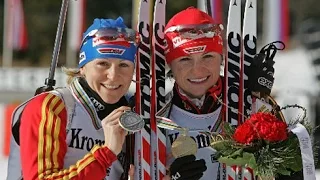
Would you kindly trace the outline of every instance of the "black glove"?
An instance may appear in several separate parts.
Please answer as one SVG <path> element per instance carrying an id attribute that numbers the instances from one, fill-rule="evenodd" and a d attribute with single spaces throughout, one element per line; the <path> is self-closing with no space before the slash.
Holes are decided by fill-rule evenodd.
<path id="1" fill-rule="evenodd" d="M 278 49 L 279 50 L 283 50 L 285 47 L 284 43 L 280 41 L 275 41 L 263 47 L 258 54 L 255 55 L 251 64 L 249 67 L 248 74 L 248 87 L 251 91 L 256 92 L 260 92 L 265 94 L 270 95 L 271 91 L 274 81 L 274 66 L 273 68 L 274 63 L 273 59 Z M 278 43 L 282 44 L 283 48 L 279 48 L 274 44 Z"/>
<path id="2" fill-rule="evenodd" d="M 198 180 L 203 176 L 203 172 L 206 171 L 207 168 L 205 164 L 205 160 L 204 159 L 196 160 L 196 157 L 193 155 L 187 155 L 189 156 L 184 156 L 176 159 L 171 165 L 169 171 L 170 169 L 170 176 L 172 180 Z"/>

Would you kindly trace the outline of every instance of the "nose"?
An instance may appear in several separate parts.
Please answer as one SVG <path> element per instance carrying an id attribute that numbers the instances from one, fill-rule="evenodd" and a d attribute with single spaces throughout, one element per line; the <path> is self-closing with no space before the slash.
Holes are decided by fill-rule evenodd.
<path id="1" fill-rule="evenodd" d="M 193 75 L 201 75 L 204 71 L 205 73 L 205 68 L 206 68 L 205 64 L 201 61 L 193 61 L 193 64 L 192 69 Z"/>
<path id="2" fill-rule="evenodd" d="M 108 69 L 107 71 L 107 75 L 108 79 L 114 80 L 115 79 L 117 75 L 117 71 L 118 71 L 116 66 L 115 65 L 111 65 Z"/>

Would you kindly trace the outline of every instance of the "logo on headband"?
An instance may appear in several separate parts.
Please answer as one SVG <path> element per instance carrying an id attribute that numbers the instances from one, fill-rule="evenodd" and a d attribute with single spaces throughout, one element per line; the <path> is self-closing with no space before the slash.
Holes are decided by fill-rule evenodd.
<path id="1" fill-rule="evenodd" d="M 186 39 L 184 39 L 179 36 L 176 36 L 178 37 L 174 37 L 173 40 L 172 38 L 173 48 L 176 48 L 185 43 L 189 41 Z"/>
<path id="2" fill-rule="evenodd" d="M 108 54 L 119 55 L 123 55 L 123 54 L 125 51 L 125 49 L 115 48 L 99 48 L 97 49 L 100 54 Z"/>
<path id="3" fill-rule="evenodd" d="M 190 54 L 204 52 L 206 48 L 206 45 L 202 45 L 204 46 L 199 46 L 191 47 L 183 49 L 184 52 L 188 54 Z"/>
<path id="4" fill-rule="evenodd" d="M 79 65 L 82 61 L 86 60 L 86 56 L 85 52 L 81 52 L 79 55 Z"/>

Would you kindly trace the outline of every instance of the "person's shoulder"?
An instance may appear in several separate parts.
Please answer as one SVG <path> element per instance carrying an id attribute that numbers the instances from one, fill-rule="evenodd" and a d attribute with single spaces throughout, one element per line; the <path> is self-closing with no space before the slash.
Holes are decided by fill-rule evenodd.
<path id="1" fill-rule="evenodd" d="M 64 104 L 61 98 L 57 95 L 53 94 L 49 92 L 45 92 L 38 95 L 32 98 L 26 105 L 22 112 L 21 119 L 25 119 L 21 122 L 21 126 L 28 127 L 33 127 L 38 126 L 41 121 L 46 120 L 51 120 L 49 121 L 56 119 L 53 117 L 57 117 L 59 116 L 61 118 L 66 116 L 66 112 Z"/>
<path id="2" fill-rule="evenodd" d="M 26 110 L 29 109 L 37 111 L 37 110 L 52 109 L 57 108 L 58 105 L 62 103 L 62 101 L 61 97 L 55 94 L 49 92 L 45 92 L 36 96 L 32 99 L 30 100 L 26 106 Z"/>

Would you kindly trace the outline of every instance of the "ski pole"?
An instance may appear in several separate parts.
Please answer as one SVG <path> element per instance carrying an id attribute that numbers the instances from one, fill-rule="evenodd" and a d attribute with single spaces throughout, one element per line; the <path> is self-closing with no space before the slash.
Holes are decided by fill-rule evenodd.
<path id="1" fill-rule="evenodd" d="M 66 18 L 67 11 L 69 0 L 62 0 L 62 2 L 59 17 L 57 29 L 54 46 L 51 64 L 50 67 L 49 74 L 48 78 L 45 79 L 45 86 L 40 87 L 36 90 L 35 95 L 48 91 L 53 90 L 53 86 L 55 86 L 56 82 L 54 79 L 55 71 L 58 61 L 59 51 L 60 53 L 61 42 L 63 34 L 64 26 Z"/>

